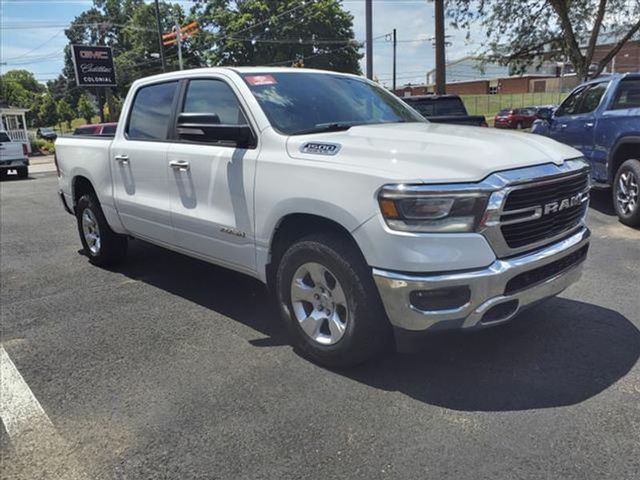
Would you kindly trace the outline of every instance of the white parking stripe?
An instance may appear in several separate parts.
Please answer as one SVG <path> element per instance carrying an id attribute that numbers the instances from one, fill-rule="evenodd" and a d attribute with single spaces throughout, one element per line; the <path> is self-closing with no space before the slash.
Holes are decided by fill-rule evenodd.
<path id="1" fill-rule="evenodd" d="M 85 472 L 70 453 L 66 442 L 60 437 L 51 421 L 15 366 L 3 346 L 0 346 L 0 416 L 16 453 L 20 465 L 13 468 L 15 474 L 22 478 L 54 478 L 74 480 L 83 480 L 87 478 Z M 4 468 L 10 467 L 4 464 Z"/>

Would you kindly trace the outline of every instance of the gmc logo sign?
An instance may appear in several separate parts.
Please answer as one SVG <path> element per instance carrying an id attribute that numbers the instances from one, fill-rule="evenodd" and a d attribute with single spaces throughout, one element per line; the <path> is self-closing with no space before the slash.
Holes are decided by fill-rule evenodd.
<path id="1" fill-rule="evenodd" d="M 567 198 L 566 198 L 552 202 L 543 205 L 543 215 L 546 215 L 554 213 L 558 213 L 568 208 L 578 206 L 582 204 L 585 198 L 585 193 L 580 193 Z"/>
<path id="2" fill-rule="evenodd" d="M 109 56 L 108 52 L 103 50 L 102 51 L 96 50 L 82 50 L 78 52 L 82 59 L 97 60 L 108 60 Z"/>

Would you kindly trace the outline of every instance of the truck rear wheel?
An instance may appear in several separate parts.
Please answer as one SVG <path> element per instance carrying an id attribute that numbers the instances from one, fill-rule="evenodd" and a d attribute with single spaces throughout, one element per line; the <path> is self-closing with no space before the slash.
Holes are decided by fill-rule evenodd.
<path id="1" fill-rule="evenodd" d="M 294 346 L 306 357 L 319 364 L 330 367 L 346 367 L 361 363 L 381 352 L 392 339 L 392 333 L 369 269 L 357 248 L 338 234 L 315 234 L 296 241 L 286 251 L 279 262 L 276 277 L 276 294 L 281 314 L 293 338 Z"/>
<path id="2" fill-rule="evenodd" d="M 127 238 L 112 231 L 105 218 L 97 198 L 92 194 L 85 194 L 78 201 L 75 208 L 79 234 L 85 252 L 91 263 L 101 267 L 105 267 L 117 264 L 125 258 L 127 249 Z"/>
<path id="3" fill-rule="evenodd" d="M 613 187 L 613 201 L 615 210 L 621 222 L 627 225 L 634 227 L 640 226 L 640 160 L 631 159 L 624 162 L 617 171 Z"/>

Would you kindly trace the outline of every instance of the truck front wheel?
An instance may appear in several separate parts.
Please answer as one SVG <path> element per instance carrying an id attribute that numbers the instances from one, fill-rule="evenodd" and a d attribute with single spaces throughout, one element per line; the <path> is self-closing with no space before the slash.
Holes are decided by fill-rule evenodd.
<path id="1" fill-rule="evenodd" d="M 78 201 L 75 208 L 76 215 L 79 234 L 85 252 L 90 262 L 98 266 L 103 267 L 114 265 L 123 260 L 126 255 L 127 247 L 127 238 L 112 231 L 105 218 L 97 198 L 92 194 L 85 194 Z"/>
<path id="2" fill-rule="evenodd" d="M 296 241 L 285 252 L 279 262 L 276 277 L 276 294 L 281 314 L 293 338 L 294 345 L 302 354 L 318 364 L 330 367 L 346 367 L 361 363 L 381 352 L 392 339 L 392 333 L 370 271 L 356 246 L 339 234 L 314 234 Z"/>
<path id="3" fill-rule="evenodd" d="M 624 162 L 617 171 L 613 187 L 614 207 L 617 215 L 622 223 L 634 227 L 640 226 L 640 160 L 631 159 Z"/>

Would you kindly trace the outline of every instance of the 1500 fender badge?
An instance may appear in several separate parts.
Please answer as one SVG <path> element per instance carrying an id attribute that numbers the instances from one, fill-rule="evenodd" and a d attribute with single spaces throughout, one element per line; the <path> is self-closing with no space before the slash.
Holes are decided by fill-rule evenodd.
<path id="1" fill-rule="evenodd" d="M 341 145 L 335 143 L 313 142 L 307 142 L 301 145 L 300 150 L 303 153 L 324 155 L 328 155 L 332 156 L 337 154 L 341 150 Z"/>

